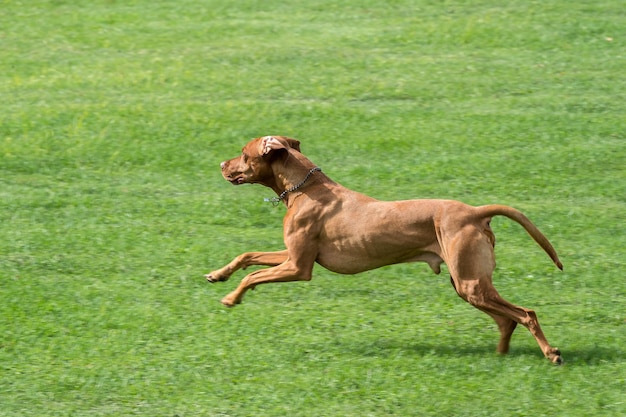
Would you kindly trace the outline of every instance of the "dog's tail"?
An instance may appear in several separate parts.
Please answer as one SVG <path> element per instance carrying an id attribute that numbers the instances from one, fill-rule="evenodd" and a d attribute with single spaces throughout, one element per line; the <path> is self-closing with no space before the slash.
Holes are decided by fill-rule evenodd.
<path id="1" fill-rule="evenodd" d="M 484 218 L 489 218 L 497 215 L 501 215 L 515 221 L 524 227 L 527 232 L 549 256 L 555 264 L 560 270 L 563 270 L 563 265 L 559 259 L 555 250 L 547 238 L 542 233 L 523 213 L 512 207 L 504 205 L 497 205 L 489 205 L 477 207 L 479 217 Z"/>

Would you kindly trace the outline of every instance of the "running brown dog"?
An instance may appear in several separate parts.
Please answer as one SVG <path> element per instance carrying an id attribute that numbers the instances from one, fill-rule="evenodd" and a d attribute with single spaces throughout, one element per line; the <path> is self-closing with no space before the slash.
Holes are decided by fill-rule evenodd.
<path id="1" fill-rule="evenodd" d="M 241 254 L 224 267 L 205 275 L 209 282 L 225 281 L 237 270 L 253 265 L 264 265 L 272 267 L 253 272 L 246 276 L 235 290 L 220 301 L 229 308 L 241 302 L 246 291 L 260 284 L 293 281 L 310 281 L 315 262 L 332 271 L 343 274 L 353 274 L 392 264 L 423 261 L 438 275 L 442 262 L 447 264 L 453 286 L 460 297 L 495 320 L 501 333 L 497 351 L 503 354 L 508 353 L 511 336 L 518 323 L 528 328 L 546 357 L 553 363 L 562 364 L 561 352 L 549 344 L 542 331 L 534 311 L 511 304 L 500 296 L 492 284 L 492 276 L 495 266 L 495 237 L 490 225 L 491 218 L 497 215 L 505 216 L 519 223 L 549 256 L 560 270 L 562 265 L 552 245 L 531 221 L 516 209 L 503 205 L 470 206 L 454 200 L 416 200 L 383 202 L 348 189 L 334 182 L 300 152 L 299 141 L 281 136 L 267 136 L 250 140 L 239 157 L 220 163 L 223 177 L 233 184 L 258 183 L 270 188 L 279 196 L 271 200 L 285 204 L 287 211 L 283 221 L 286 250 L 275 252 L 253 252 Z"/>

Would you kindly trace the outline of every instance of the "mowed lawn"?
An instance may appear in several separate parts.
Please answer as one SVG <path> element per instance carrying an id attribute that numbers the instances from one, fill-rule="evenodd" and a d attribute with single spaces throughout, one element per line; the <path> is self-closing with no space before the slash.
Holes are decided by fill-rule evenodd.
<path id="1" fill-rule="evenodd" d="M 534 416 L 626 416 L 626 71 L 626 19 L 623 2 L 615 0 L 530 2 L 472 1 L 267 1 L 183 0 L 0 1 L 0 416 Z M 450 198 L 473 204 L 503 203 L 521 209 L 550 238 L 566 268 L 561 273 L 518 224 L 500 217 L 492 222 L 498 240 L 495 285 L 506 299 L 536 311 L 549 341 L 563 350 L 564 367 L 547 362 L 527 329 L 518 327 L 508 357 L 494 353 L 499 336 L 494 321 L 457 297 L 445 269 L 438 277 L 424 264 L 395 265 L 353 276 L 339 276 L 316 266 L 312 282 L 260 286 L 233 310 L 218 303 L 245 275 L 241 272 L 225 283 L 207 284 L 202 275 L 220 267 L 245 250 L 281 250 L 283 208 L 262 202 L 272 191 L 258 186 L 233 187 L 220 176 L 219 161 L 236 156 L 248 139 L 272 133 L 301 139 L 303 151 L 337 182 L 381 199 Z"/>

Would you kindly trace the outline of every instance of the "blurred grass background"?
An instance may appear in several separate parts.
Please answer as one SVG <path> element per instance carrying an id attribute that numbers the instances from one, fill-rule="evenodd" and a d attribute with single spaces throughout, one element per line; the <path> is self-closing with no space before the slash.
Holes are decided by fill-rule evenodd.
<path id="1" fill-rule="evenodd" d="M 624 13 L 616 0 L 502 3 L 493 1 L 256 2 L 194 1 L 6 1 L 0 6 L 0 416 L 100 416 L 120 415 L 235 416 L 530 415 L 624 415 L 625 366 L 624 267 L 626 186 Z M 503 203 L 522 209 L 552 241 L 566 267 L 562 274 L 516 224 L 495 218 L 498 266 L 494 280 L 501 293 L 511 301 L 536 310 L 549 340 L 563 350 L 566 367 L 550 367 L 525 328 L 515 333 L 510 356 L 496 357 L 497 330 L 489 318 L 457 299 L 445 273 L 435 277 L 425 265 L 399 265 L 344 278 L 317 267 L 312 283 L 259 287 L 237 309 L 224 310 L 218 302 L 244 274 L 220 285 L 207 285 L 201 277 L 243 251 L 282 249 L 282 209 L 263 203 L 269 191 L 260 187 L 233 188 L 220 177 L 219 161 L 235 156 L 251 136 L 283 134 L 301 139 L 303 152 L 338 182 L 381 199 L 452 198 L 472 204 Z"/>

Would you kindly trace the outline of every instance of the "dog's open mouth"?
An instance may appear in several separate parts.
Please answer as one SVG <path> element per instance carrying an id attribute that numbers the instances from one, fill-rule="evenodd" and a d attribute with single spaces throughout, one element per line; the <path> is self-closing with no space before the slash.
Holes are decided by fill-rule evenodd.
<path id="1" fill-rule="evenodd" d="M 235 185 L 239 185 L 244 183 L 245 182 L 243 177 L 241 176 L 237 176 L 239 177 L 231 178 L 226 178 L 231 184 Z"/>

